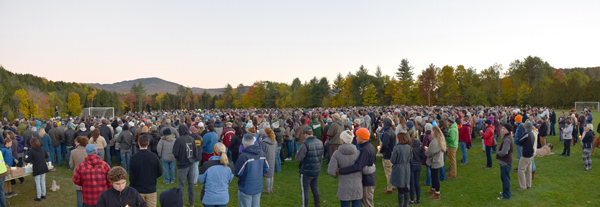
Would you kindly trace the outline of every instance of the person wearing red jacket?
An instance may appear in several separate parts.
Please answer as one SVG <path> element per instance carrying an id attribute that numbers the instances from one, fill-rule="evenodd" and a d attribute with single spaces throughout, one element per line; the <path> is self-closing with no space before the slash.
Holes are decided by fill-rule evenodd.
<path id="1" fill-rule="evenodd" d="M 485 121 L 486 130 L 484 133 L 483 130 L 480 130 L 480 134 L 481 134 L 484 140 L 486 154 L 487 160 L 486 166 L 483 167 L 486 169 L 491 169 L 492 165 L 491 151 L 493 144 L 494 131 L 495 129 L 490 118 Z"/>
<path id="2" fill-rule="evenodd" d="M 467 117 L 463 117 L 462 120 L 462 126 L 458 129 L 459 133 L 459 141 L 462 154 L 461 165 L 466 165 L 468 162 L 467 146 L 471 143 L 471 126 L 469 122 Z"/>
<path id="3" fill-rule="evenodd" d="M 111 187 L 111 183 L 108 179 L 108 173 L 111 167 L 105 162 L 96 154 L 97 150 L 94 144 L 88 144 L 85 149 L 88 155 L 85 159 L 85 161 L 79 164 L 76 168 L 72 179 L 75 184 L 83 187 L 82 188 L 83 202 L 84 206 L 96 206 L 99 197 L 102 192 Z"/>

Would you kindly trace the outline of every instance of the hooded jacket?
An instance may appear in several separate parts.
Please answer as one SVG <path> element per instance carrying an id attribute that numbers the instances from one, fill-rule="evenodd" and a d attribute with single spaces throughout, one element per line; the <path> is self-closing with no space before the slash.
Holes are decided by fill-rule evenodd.
<path id="1" fill-rule="evenodd" d="M 459 129 L 458 127 L 459 137 L 459 142 L 471 143 L 471 126 L 469 122 L 465 122 Z"/>
<path id="2" fill-rule="evenodd" d="M 340 175 L 346 175 L 351 173 L 358 172 L 362 171 L 365 167 L 374 165 L 376 158 L 376 152 L 374 146 L 370 142 L 366 142 L 360 145 L 360 152 L 359 156 L 354 164 L 348 167 L 342 168 L 341 167 L 339 171 Z M 375 173 L 370 174 L 366 174 L 362 173 L 362 185 L 366 187 L 371 186 L 375 186 Z"/>
<path id="3" fill-rule="evenodd" d="M 266 154 L 262 151 L 260 149 L 258 145 L 251 145 L 244 148 L 243 153 L 239 155 L 238 159 L 235 164 L 235 170 L 234 174 L 238 179 L 238 190 L 247 195 L 254 195 L 262 192 L 263 186 L 263 181 L 262 179 L 263 175 L 267 174 L 269 170 L 269 166 L 266 160 Z"/>
<path id="4" fill-rule="evenodd" d="M 85 161 L 76 167 L 72 180 L 73 180 L 74 184 L 82 186 L 83 202 L 87 205 L 95 206 L 101 193 L 105 190 L 111 187 L 111 184 L 107 177 L 110 166 L 105 162 L 96 154 L 93 154 L 86 157 Z"/>
<path id="5" fill-rule="evenodd" d="M 180 137 L 176 139 L 176 140 L 173 146 L 173 155 L 177 160 L 177 164 L 178 168 L 186 168 L 192 166 L 195 159 L 197 155 L 196 145 L 194 139 L 190 136 L 188 128 L 184 125 L 179 125 L 179 131 Z"/>
<path id="6" fill-rule="evenodd" d="M 569 140 L 573 139 L 572 138 L 573 126 L 574 125 L 570 124 L 564 128 L 562 132 L 564 134 L 560 135 L 562 136 L 562 139 Z"/>
<path id="7" fill-rule="evenodd" d="M 427 157 L 427 162 L 426 160 L 427 165 L 431 167 L 433 169 L 438 169 L 444 167 L 444 152 L 442 151 L 438 140 L 434 136 L 428 148 L 425 152 L 425 154 Z"/>
<path id="8" fill-rule="evenodd" d="M 100 135 L 100 136 L 104 137 L 107 142 L 109 142 L 113 137 L 113 133 L 111 129 L 112 128 L 104 124 L 99 127 Z"/>
<path id="9" fill-rule="evenodd" d="M 166 161 L 175 161 L 175 158 L 173 154 L 173 147 L 176 140 L 175 135 L 171 134 L 166 136 L 161 137 L 161 139 L 158 143 L 157 148 L 158 156 L 162 158 Z"/>
<path id="10" fill-rule="evenodd" d="M 457 128 L 457 123 L 453 123 L 448 129 L 448 136 L 446 136 L 447 146 L 449 147 L 456 148 L 454 149 L 458 148 L 459 137 L 458 126 Z"/>
<path id="11" fill-rule="evenodd" d="M 339 177 L 338 185 L 337 196 L 341 201 L 358 200 L 362 199 L 363 194 L 362 181 L 362 172 L 356 172 L 345 175 L 340 175 L 338 176 L 336 172 L 338 168 L 343 168 L 351 166 L 355 163 L 360 153 L 358 149 L 352 144 L 343 144 L 335 151 L 331 157 L 331 160 L 328 166 L 328 170 L 327 171 L 330 176 L 335 178 Z"/>
<path id="12" fill-rule="evenodd" d="M 531 132 L 533 131 L 526 131 L 524 132 L 525 134 L 520 138 L 519 138 L 518 142 L 522 147 L 522 157 L 527 158 L 533 157 L 534 153 L 534 142 L 536 138 L 536 136 Z"/>
<path id="13" fill-rule="evenodd" d="M 209 132 L 204 135 L 203 138 L 202 142 L 203 148 L 203 153 L 213 154 L 214 148 L 213 150 L 214 145 L 218 142 L 218 135 L 217 133 L 213 131 L 214 132 Z"/>
<path id="14" fill-rule="evenodd" d="M 418 139 L 414 139 L 413 141 L 412 152 L 413 154 L 411 162 L 410 162 L 412 170 L 413 169 L 421 169 L 421 165 L 424 159 L 426 158 L 425 153 L 424 146 Z"/>
<path id="15" fill-rule="evenodd" d="M 221 137 L 221 133 L 222 135 L 224 128 L 224 124 L 220 121 L 222 120 L 216 120 L 214 124 L 213 123 L 214 128 L 214 132 L 217 134 L 217 138 Z"/>
<path id="16" fill-rule="evenodd" d="M 493 125 L 491 123 L 486 129 L 484 133 L 480 134 L 482 135 L 484 140 L 484 144 L 487 146 L 493 146 L 493 138 L 495 129 Z"/>
<path id="17" fill-rule="evenodd" d="M 192 133 L 190 136 L 194 139 L 197 152 L 197 156 L 195 157 L 195 161 L 201 161 L 203 160 L 203 156 L 202 154 L 203 150 L 203 146 L 202 141 L 203 141 L 202 137 L 198 134 L 196 133 Z"/>
<path id="18" fill-rule="evenodd" d="M 582 147 L 586 149 L 592 149 L 593 147 L 594 133 L 594 132 L 590 130 L 590 131 L 584 133 L 582 140 Z"/>
<path id="19" fill-rule="evenodd" d="M 273 129 L 273 131 L 276 137 L 276 141 L 278 144 L 278 146 L 282 146 L 283 142 L 284 132 L 280 129 L 282 128 L 275 128 L 277 129 Z"/>
<path id="20" fill-rule="evenodd" d="M 343 123 L 342 121 L 338 119 L 332 123 L 327 132 L 328 139 L 331 140 L 328 142 L 332 145 L 341 145 L 340 135 L 344 130 Z"/>
<path id="21" fill-rule="evenodd" d="M 382 144 L 380 152 L 383 154 L 383 159 L 390 159 L 392 154 L 393 149 L 396 143 L 396 135 L 391 127 L 392 127 L 392 122 L 389 118 L 385 118 L 383 124 L 384 122 L 384 132 L 382 136 L 381 135 L 381 140 Z"/>
<path id="22" fill-rule="evenodd" d="M 133 188 L 129 186 L 125 186 L 123 190 L 119 192 L 113 188 L 110 188 L 101 193 L 96 206 L 99 207 L 127 206 L 132 207 L 146 207 L 147 205 L 139 193 Z"/>
<path id="23" fill-rule="evenodd" d="M 79 129 L 76 133 L 76 137 L 80 136 L 84 136 L 89 138 L 91 137 L 91 133 L 88 129 L 87 131 L 87 128 L 82 128 L 86 130 Z"/>

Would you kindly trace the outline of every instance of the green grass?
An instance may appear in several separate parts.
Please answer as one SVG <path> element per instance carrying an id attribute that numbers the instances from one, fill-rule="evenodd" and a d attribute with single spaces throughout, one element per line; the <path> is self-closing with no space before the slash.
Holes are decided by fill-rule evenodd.
<path id="1" fill-rule="evenodd" d="M 600 205 L 600 199 L 597 190 L 600 185 L 600 170 L 598 166 L 600 154 L 592 155 L 594 170 L 585 172 L 582 165 L 581 153 L 579 151 L 580 143 L 571 147 L 571 157 L 558 156 L 563 151 L 563 146 L 560 142 L 553 150 L 555 155 L 535 159 L 537 169 L 535 179 L 530 190 L 522 191 L 515 191 L 518 186 L 517 173 L 511 172 L 511 183 L 512 199 L 500 201 L 496 199 L 502 190 L 499 167 L 494 158 L 493 168 L 489 170 L 483 169 L 486 158 L 481 149 L 481 139 L 474 139 L 472 148 L 468 150 L 469 158 L 469 165 L 458 165 L 458 177 L 441 182 L 441 201 L 430 201 L 427 193 L 428 187 L 424 185 L 425 179 L 424 167 L 421 174 L 422 206 L 570 206 L 595 206 Z M 68 170 L 64 167 L 58 167 L 58 171 L 48 173 L 46 177 L 48 188 L 54 179 L 62 187 L 57 192 L 47 191 L 48 199 L 41 202 L 33 202 L 36 193 L 33 178 L 27 177 L 24 184 L 18 184 L 12 187 L 20 195 L 6 199 L 14 206 L 74 206 L 76 202 L 76 195 L 72 185 L 71 177 L 73 171 Z M 262 206 L 301 206 L 301 192 L 298 170 L 298 162 L 286 162 L 282 167 L 282 172 L 275 174 L 274 194 L 262 195 L 261 200 Z M 338 180 L 327 175 L 326 170 L 327 165 L 323 165 L 319 180 L 321 206 L 340 206 L 339 200 L 336 196 Z M 377 182 L 374 199 L 376 206 L 397 206 L 397 194 L 385 195 L 381 194 L 386 183 L 380 157 L 376 163 L 377 167 L 376 178 Z M 237 179 L 234 179 L 230 185 L 230 201 L 228 206 L 237 206 Z M 163 184 L 159 177 L 157 188 L 159 192 L 175 187 L 176 184 Z M 199 197 L 201 186 L 195 187 L 196 206 L 201 206 Z M 594 112 L 595 119 L 594 128 L 600 120 L 600 113 Z M 559 137 L 548 137 L 548 143 L 557 143 Z M 457 160 L 462 159 L 460 148 L 457 153 Z M 513 168 L 517 165 L 515 156 Z M 312 197 L 308 200 L 312 206 Z"/>

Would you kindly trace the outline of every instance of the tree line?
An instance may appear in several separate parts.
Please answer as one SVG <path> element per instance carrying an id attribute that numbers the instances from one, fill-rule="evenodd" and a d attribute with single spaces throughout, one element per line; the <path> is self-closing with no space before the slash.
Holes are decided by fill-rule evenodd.
<path id="1" fill-rule="evenodd" d="M 441 67 L 431 64 L 414 78 L 414 68 L 407 59 L 402 59 L 394 75 L 384 75 L 381 68 L 377 67 L 372 74 L 367 68 L 361 65 L 355 73 L 340 74 L 331 82 L 325 77 L 302 81 L 298 78 L 293 79 L 291 84 L 268 81 L 257 81 L 248 88 L 241 84 L 234 88 L 228 82 L 222 94 L 212 95 L 205 91 L 201 94 L 193 93 L 190 88 L 180 86 L 175 93 L 146 93 L 142 83 L 134 84 L 128 93 L 116 93 L 79 83 L 55 82 L 29 74 L 15 74 L 0 67 L 1 84 L 0 89 L 1 99 L 4 103 L 0 109 L 7 118 L 26 117 L 48 118 L 54 116 L 54 106 L 58 106 L 60 116 L 76 116 L 80 114 L 83 107 L 115 107 L 115 114 L 122 114 L 129 111 L 220 108 L 296 108 L 398 105 L 478 105 L 491 106 L 498 105 L 511 106 L 526 105 L 571 108 L 576 101 L 600 101 L 600 68 L 555 69 L 547 62 L 538 57 L 529 56 L 521 60 L 514 60 L 507 68 L 497 63 L 478 72 L 472 67 L 446 65 Z"/>

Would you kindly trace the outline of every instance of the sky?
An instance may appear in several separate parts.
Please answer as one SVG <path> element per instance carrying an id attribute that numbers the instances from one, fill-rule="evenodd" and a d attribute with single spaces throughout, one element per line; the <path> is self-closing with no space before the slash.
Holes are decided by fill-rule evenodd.
<path id="1" fill-rule="evenodd" d="M 270 1 L 264 0 L 242 1 L 202 1 L 198 0 L 158 1 L 147 0 L 141 1 L 0 1 L 0 65 L 14 73 L 29 73 L 55 81 L 104 84 L 149 77 L 157 77 L 189 87 L 220 88 L 229 83 L 235 87 L 239 84 L 250 85 L 256 81 L 263 80 L 290 83 L 297 77 L 304 82 L 316 77 L 327 77 L 332 83 L 337 74 L 355 73 L 362 64 L 373 74 L 379 65 L 385 75 L 394 75 L 402 59 L 406 58 L 414 68 L 415 77 L 430 64 L 472 67 L 480 71 L 497 63 L 507 70 L 511 61 L 537 55 L 556 68 L 589 67 L 600 66 L 600 11 L 600 0 L 582 1 L 460 1 Z"/>

